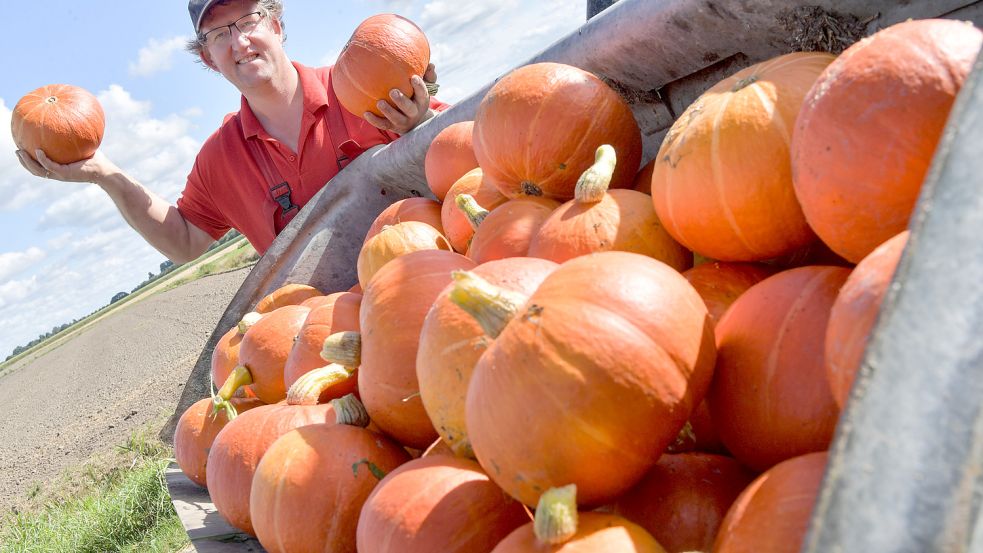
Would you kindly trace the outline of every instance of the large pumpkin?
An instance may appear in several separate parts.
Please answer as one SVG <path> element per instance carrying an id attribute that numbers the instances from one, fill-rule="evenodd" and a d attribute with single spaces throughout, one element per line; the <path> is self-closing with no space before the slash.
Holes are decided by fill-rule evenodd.
<path id="1" fill-rule="evenodd" d="M 828 455 L 824 451 L 804 455 L 784 461 L 762 474 L 744 490 L 730 508 L 720 527 L 713 549 L 713 553 L 795 553 L 801 550 L 815 502 L 818 497 Z"/>
<path id="2" fill-rule="evenodd" d="M 529 520 L 522 504 L 512 499 L 491 481 L 479 465 L 473 461 L 439 454 L 410 461 L 389 474 L 380 482 L 365 502 L 358 520 L 357 543 L 359 553 L 474 553 L 491 551 L 505 536 Z"/>
<path id="3" fill-rule="evenodd" d="M 428 198 L 411 197 L 396 201 L 381 212 L 375 219 L 367 232 L 363 243 L 377 234 L 385 227 L 408 221 L 417 221 L 425 223 L 433 227 L 443 235 L 441 219 L 441 204 Z"/>
<path id="4" fill-rule="evenodd" d="M 468 172 L 478 167 L 478 163 L 472 146 L 473 121 L 463 121 L 447 126 L 436 135 L 430 145 L 425 156 L 424 165 L 426 180 L 433 194 L 442 202 L 451 186 L 461 177 Z"/>
<path id="5" fill-rule="evenodd" d="M 209 451 L 215 438 L 219 432 L 229 421 L 227 412 L 223 409 L 213 413 L 213 402 L 209 396 L 192 404 L 180 417 L 174 432 L 174 449 L 175 459 L 182 471 L 190 480 L 203 487 L 207 487 L 206 467 Z M 266 404 L 255 398 L 234 398 L 229 401 L 237 412 L 243 412 Z"/>
<path id="6" fill-rule="evenodd" d="M 474 457 L 467 435 L 465 420 L 465 398 L 475 364 L 493 340 L 476 320 L 452 301 L 451 294 L 458 284 L 452 283 L 442 291 L 429 310 L 420 333 L 416 367 L 423 404 L 436 430 L 459 456 Z M 558 265 L 550 261 L 524 257 L 516 257 L 488 262 L 477 267 L 471 272 L 494 285 L 520 295 L 523 302 Z"/>
<path id="7" fill-rule="evenodd" d="M 617 93 L 597 77 L 578 68 L 558 63 L 544 62 L 520 67 L 499 80 L 488 92 L 478 106 L 473 129 L 473 145 L 476 157 L 488 180 L 511 199 L 522 195 L 543 196 L 561 201 L 573 198 L 575 184 L 582 173 L 594 163 L 595 150 L 602 144 L 612 145 L 621 161 L 610 184 L 612 188 L 630 187 L 640 163 L 642 146 L 640 130 L 629 107 Z"/>
<path id="8" fill-rule="evenodd" d="M 528 505 L 535 505 L 544 490 L 569 483 L 576 484 L 580 501 L 589 506 L 610 501 L 635 484 L 674 440 L 709 386 L 714 362 L 713 328 L 701 298 L 678 272 L 663 263 L 641 255 L 624 252 L 604 252 L 571 259 L 547 277 L 482 356 L 473 373 L 466 400 L 466 428 L 478 460 L 501 487 Z"/>
<path id="9" fill-rule="evenodd" d="M 362 298 L 360 294 L 348 292 L 338 292 L 327 296 L 330 301 L 324 305 L 315 308 L 310 311 L 299 331 L 295 342 L 285 362 L 283 378 L 285 388 L 289 388 L 299 377 L 310 371 L 328 364 L 320 355 L 326 338 L 335 333 L 345 331 L 359 331 L 359 309 Z M 354 391 L 356 381 L 353 377 L 350 387 L 337 389 L 338 397 Z"/>
<path id="10" fill-rule="evenodd" d="M 288 283 L 269 293 L 258 301 L 253 311 L 259 313 L 264 314 L 285 306 L 292 305 L 298 305 L 311 298 L 323 295 L 321 291 L 310 285 L 294 283 Z"/>
<path id="11" fill-rule="evenodd" d="M 462 255 L 442 250 L 425 250 L 407 254 L 392 260 L 378 272 L 365 289 L 360 310 L 360 326 L 362 334 L 361 365 L 358 372 L 358 389 L 366 409 L 375 424 L 402 444 L 419 449 L 427 448 L 438 436 L 423 406 L 417 377 L 416 362 L 421 328 L 431 306 L 441 291 L 451 280 L 451 271 L 458 269 L 471 269 L 475 264 Z"/>
<path id="12" fill-rule="evenodd" d="M 452 250 L 451 244 L 437 229 L 430 225 L 419 221 L 406 221 L 389 226 L 384 227 L 376 234 L 366 240 L 359 252 L 356 267 L 359 283 L 364 289 L 376 272 L 393 259 L 414 251 L 427 250 Z"/>
<path id="13" fill-rule="evenodd" d="M 485 179 L 482 169 L 477 168 L 468 172 L 454 183 L 449 190 L 441 207 L 441 219 L 445 234 L 455 251 L 462 254 L 466 252 L 475 231 L 473 224 L 457 202 L 458 196 L 465 194 L 471 196 L 480 207 L 490 211 L 508 200 L 495 186 Z"/>
<path id="14" fill-rule="evenodd" d="M 637 485 L 610 505 L 610 510 L 648 530 L 669 553 L 693 551 L 710 551 L 719 528 L 730 506 L 738 496 L 753 480 L 755 475 L 731 457 L 701 453 L 684 453 L 680 454 L 665 454 Z"/>
<path id="15" fill-rule="evenodd" d="M 23 96 L 15 106 L 11 115 L 11 129 L 15 145 L 33 158 L 37 149 L 41 149 L 49 159 L 60 164 L 67 164 L 90 158 L 97 150 L 103 137 L 105 125 L 104 112 L 96 97 L 84 89 L 69 84 L 55 84 L 41 87 Z"/>
<path id="16" fill-rule="evenodd" d="M 825 336 L 825 360 L 827 376 L 834 399 L 841 408 L 845 405 L 861 362 L 871 332 L 877 319 L 883 299 L 886 294 L 908 239 L 909 231 L 904 231 L 878 247 L 857 265 L 841 289 L 832 308 Z"/>
<path id="17" fill-rule="evenodd" d="M 708 401 L 715 428 L 727 449 L 740 461 L 752 469 L 762 471 L 786 459 L 803 454 L 827 449 L 832 438 L 839 412 L 827 382 L 823 356 L 825 331 L 833 302 L 850 272 L 846 267 L 811 266 L 788 270 L 767 278 L 749 289 L 733 303 L 717 326 L 717 365 Z"/>
<path id="18" fill-rule="evenodd" d="M 791 132 L 805 95 L 821 72 L 835 58 L 829 53 L 791 53 L 744 69 L 716 84 L 697 99 L 676 121 L 666 135 L 658 153 L 652 175 L 651 196 L 660 220 L 670 234 L 686 247 L 706 257 L 727 261 L 753 261 L 779 256 L 815 240 L 794 194 L 789 150 Z"/>
<path id="19" fill-rule="evenodd" d="M 880 244 L 906 228 L 951 107 L 980 50 L 983 33 L 968 22 L 949 20 L 914 20 L 893 25 L 849 47 L 822 73 L 807 97 L 795 126 L 792 144 L 792 164 L 796 193 L 810 226 L 837 254 L 856 264 Z"/>
<path id="20" fill-rule="evenodd" d="M 422 30 L 409 20 L 395 14 L 380 14 L 369 17 L 358 26 L 343 48 L 332 70 L 331 83 L 340 103 L 347 111 L 360 117 L 367 112 L 383 117 L 376 104 L 380 100 L 389 101 L 391 90 L 398 89 L 409 98 L 414 94 L 410 80 L 413 75 L 423 75 L 430 61 L 430 46 Z"/>

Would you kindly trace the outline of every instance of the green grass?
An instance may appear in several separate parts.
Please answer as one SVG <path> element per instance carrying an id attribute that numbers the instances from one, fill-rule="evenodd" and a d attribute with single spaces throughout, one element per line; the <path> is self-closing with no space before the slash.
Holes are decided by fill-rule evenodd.
<path id="1" fill-rule="evenodd" d="M 0 519 L 0 553 L 39 552 L 80 552 L 173 553 L 188 544 L 188 538 L 172 507 L 164 478 L 164 471 L 170 461 L 172 451 L 156 438 L 152 429 L 148 427 L 132 436 L 109 460 L 87 465 L 68 477 L 72 485 L 63 484 L 45 492 L 38 484 L 30 491 L 34 498 L 26 508 L 19 512 L 13 512 Z"/>
<path id="2" fill-rule="evenodd" d="M 191 281 L 210 275 L 240 268 L 255 262 L 260 256 L 246 240 L 242 238 L 239 244 L 221 257 L 199 266 L 192 274 L 177 278 L 167 284 L 164 290 L 169 290 Z"/>

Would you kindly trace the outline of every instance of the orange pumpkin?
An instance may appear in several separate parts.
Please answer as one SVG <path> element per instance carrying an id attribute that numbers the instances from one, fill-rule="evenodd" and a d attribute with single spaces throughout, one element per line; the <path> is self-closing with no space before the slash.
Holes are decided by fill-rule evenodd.
<path id="1" fill-rule="evenodd" d="M 367 429 L 345 424 L 319 424 L 298 428 L 282 435 L 268 449 L 256 469 L 250 491 L 250 512 L 256 536 L 269 553 L 284 553 L 308 551 L 329 551 L 333 553 L 356 553 L 356 529 L 363 504 L 382 478 L 410 459 L 406 451 L 382 435 Z"/>
<path id="2" fill-rule="evenodd" d="M 420 449 L 427 447 L 437 438 L 437 434 L 423 406 L 417 377 L 416 362 L 421 328 L 431 306 L 441 291 L 451 280 L 452 270 L 473 268 L 475 264 L 464 256 L 443 250 L 425 250 L 410 253 L 392 260 L 378 272 L 365 289 L 360 311 L 360 326 L 362 334 L 361 365 L 358 372 L 358 389 L 370 417 L 383 431 L 404 445 Z"/>
<path id="3" fill-rule="evenodd" d="M 844 407 L 861 363 L 870 334 L 877 319 L 880 308 L 908 240 L 909 232 L 905 230 L 879 246 L 857 265 L 841 289 L 832 308 L 825 336 L 825 362 L 826 374 L 834 398 L 840 408 Z"/>
<path id="4" fill-rule="evenodd" d="M 84 89 L 69 84 L 56 84 L 43 86 L 23 96 L 15 106 L 11 115 L 11 129 L 15 145 L 34 159 L 36 149 L 41 149 L 49 159 L 60 164 L 68 164 L 92 157 L 97 150 L 103 137 L 105 126 L 104 112 L 96 97 Z"/>
<path id="5" fill-rule="evenodd" d="M 441 208 L 441 217 L 445 235 L 457 253 L 465 253 L 475 231 L 472 223 L 464 212 L 457 204 L 457 197 L 463 194 L 469 194 L 479 206 L 490 211 L 507 200 L 496 187 L 484 179 L 482 169 L 478 168 L 468 172 L 452 185 L 447 194 Z"/>
<path id="6" fill-rule="evenodd" d="M 610 511 L 642 526 L 670 553 L 693 551 L 710 551 L 721 523 L 732 503 L 754 478 L 753 474 L 731 457 L 701 453 L 684 453 L 662 455 L 658 462 L 635 487 L 615 501 L 610 507 Z"/>
<path id="7" fill-rule="evenodd" d="M 383 117 L 377 106 L 379 100 L 389 100 L 390 91 L 397 88 L 408 97 L 412 97 L 413 91 L 410 79 L 413 75 L 423 75 L 430 61 L 430 48 L 426 37 L 420 28 L 406 18 L 393 14 L 380 14 L 369 17 L 358 26 L 340 53 L 332 70 L 331 83 L 340 103 L 347 111 L 360 117 L 367 112 Z"/>
<path id="8" fill-rule="evenodd" d="M 718 355 L 715 375 L 708 399 L 715 428 L 727 449 L 740 461 L 750 468 L 761 471 L 791 457 L 828 448 L 837 422 L 838 410 L 827 382 L 823 357 L 825 331 L 833 303 L 850 270 L 840 267 L 812 266 L 788 270 L 763 280 L 742 294 L 725 313 L 716 330 Z"/>
<path id="9" fill-rule="evenodd" d="M 886 28 L 846 49 L 823 73 L 809 92 L 793 131 L 792 162 L 796 194 L 811 227 L 833 251 L 855 264 L 879 245 L 906 228 L 953 103 L 972 66 L 983 43 L 983 32 L 962 20 L 909 20 Z"/>
<path id="10" fill-rule="evenodd" d="M 356 266 L 359 282 L 364 289 L 373 276 L 387 263 L 398 257 L 414 251 L 427 250 L 452 250 L 451 245 L 446 238 L 433 227 L 425 223 L 414 221 L 407 221 L 390 226 L 386 226 L 377 234 L 369 239 L 363 244 L 358 257 Z"/>
<path id="11" fill-rule="evenodd" d="M 656 160 L 654 159 L 643 166 L 643 167 L 636 176 L 632 189 L 646 194 L 651 195 L 652 176 L 654 172 L 654 168 Z"/>
<path id="12" fill-rule="evenodd" d="M 427 182 L 434 195 L 442 202 L 451 186 L 461 177 L 468 172 L 478 167 L 478 163 L 472 146 L 473 121 L 464 121 L 448 125 L 436 135 L 430 145 L 425 156 L 424 167 Z"/>
<path id="13" fill-rule="evenodd" d="M 789 153 L 790 133 L 806 94 L 821 72 L 835 57 L 825 53 L 791 53 L 744 69 L 718 83 L 703 94 L 678 118 L 666 135 L 658 153 L 653 171 L 651 189 L 652 201 L 660 219 L 670 234 L 684 246 L 707 257 L 727 261 L 753 261 L 779 256 L 815 240 L 794 194 Z"/>
<path id="14" fill-rule="evenodd" d="M 465 422 L 465 399 L 473 368 L 493 339 L 473 317 L 452 301 L 451 294 L 460 284 L 452 283 L 441 291 L 429 310 L 421 330 L 417 355 L 416 368 L 423 404 L 437 431 L 458 456 L 474 457 L 467 434 Z M 472 272 L 495 286 L 517 293 L 521 301 L 512 308 L 517 308 L 558 265 L 550 261 L 523 257 L 516 257 L 489 262 L 476 267 Z"/>
<path id="15" fill-rule="evenodd" d="M 530 243 L 528 255 L 551 260 L 560 263 L 585 254 L 606 251 L 624 251 L 637 253 L 657 259 L 682 272 L 692 265 L 692 253 L 673 239 L 661 224 L 648 195 L 634 190 L 607 190 L 611 175 L 616 166 L 614 150 L 608 146 L 598 148 L 596 163 L 578 180 L 575 198 L 556 209 L 542 224 Z"/>
<path id="16" fill-rule="evenodd" d="M 182 471 L 190 480 L 203 487 L 207 487 L 206 466 L 209 451 L 216 436 L 229 421 L 227 412 L 223 409 L 213 413 L 213 403 L 211 398 L 207 397 L 192 404 L 180 417 L 174 432 L 174 448 L 175 460 Z M 265 404 L 254 398 L 234 398 L 229 401 L 239 413 Z"/>
<path id="17" fill-rule="evenodd" d="M 764 265 L 752 263 L 732 263 L 712 261 L 695 266 L 682 274 L 699 294 L 707 306 L 710 316 L 717 324 L 726 310 L 742 293 L 774 273 L 774 269 Z"/>
<path id="18" fill-rule="evenodd" d="M 755 480 L 740 495 L 731 507 L 722 523 L 713 549 L 713 553 L 794 553 L 800 551 L 807 531 L 811 515 L 820 490 L 820 486 L 827 462 L 827 453 L 823 451 L 804 455 L 787 460 L 773 467 Z"/>
<path id="19" fill-rule="evenodd" d="M 385 227 L 408 221 L 417 221 L 425 223 L 436 229 L 439 233 L 443 234 L 441 219 L 441 204 L 432 200 L 425 198 L 411 197 L 394 202 L 378 215 L 367 232 L 363 244 L 377 234 Z"/>
<path id="20" fill-rule="evenodd" d="M 385 553 L 397 551 L 401 553 L 466 553 L 489 551 L 513 530 L 530 520 L 524 508 L 501 490 L 474 461 L 444 455 L 417 459 L 402 465 L 383 479 L 365 502 L 358 521 L 357 544 L 359 553 Z"/>
<path id="21" fill-rule="evenodd" d="M 481 221 L 474 233 L 467 252 L 468 257 L 480 264 L 490 261 L 513 257 L 523 257 L 528 255 L 530 243 L 541 225 L 560 204 L 548 198 L 524 197 L 506 201 L 487 214 Z"/>
<path id="22" fill-rule="evenodd" d="M 467 431 L 478 460 L 501 487 L 527 505 L 536 504 L 542 491 L 566 483 L 576 484 L 583 505 L 595 505 L 610 501 L 634 485 L 673 441 L 709 387 L 714 361 L 713 328 L 701 298 L 677 271 L 646 256 L 624 252 L 604 252 L 571 259 L 546 278 L 476 364 L 465 402 Z"/>
<path id="23" fill-rule="evenodd" d="M 317 288 L 309 285 L 292 283 L 284 285 L 265 296 L 257 303 L 253 311 L 262 314 L 270 312 L 284 306 L 300 304 L 310 298 L 323 295 Z"/>
<path id="24" fill-rule="evenodd" d="M 421 458 L 431 457 L 433 456 L 442 455 L 455 456 L 455 454 L 448 443 L 441 438 L 437 438 L 421 455 Z"/>
<path id="25" fill-rule="evenodd" d="M 325 296 L 329 303 L 311 310 L 308 314 L 298 333 L 296 340 L 286 360 L 283 373 L 284 384 L 287 389 L 302 375 L 312 370 L 325 366 L 328 362 L 320 356 L 325 339 L 332 334 L 343 331 L 359 331 L 359 309 L 362 297 L 358 294 L 347 292 L 339 292 Z M 335 397 L 325 397 L 323 402 L 354 392 L 357 380 L 353 377 L 349 386 L 337 389 Z"/>

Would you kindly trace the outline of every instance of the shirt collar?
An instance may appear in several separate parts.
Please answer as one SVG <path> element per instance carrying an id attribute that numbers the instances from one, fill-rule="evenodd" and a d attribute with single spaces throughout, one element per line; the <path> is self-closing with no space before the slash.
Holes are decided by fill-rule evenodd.
<path id="1" fill-rule="evenodd" d="M 328 105 L 328 92 L 321 82 L 314 69 L 292 61 L 293 65 L 297 71 L 304 102 L 304 112 L 317 116 L 317 112 Z M 244 138 L 248 139 L 252 137 L 269 138 L 269 135 L 263 127 L 249 105 L 246 98 L 242 95 L 241 99 L 240 116 Z"/>

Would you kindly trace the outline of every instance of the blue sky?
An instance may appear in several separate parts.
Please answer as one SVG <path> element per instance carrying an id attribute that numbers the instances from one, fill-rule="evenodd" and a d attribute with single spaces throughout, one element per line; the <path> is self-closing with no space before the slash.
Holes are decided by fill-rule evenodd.
<path id="1" fill-rule="evenodd" d="M 224 115 L 239 108 L 239 93 L 219 75 L 202 68 L 182 47 L 192 30 L 185 2 L 103 0 L 86 4 L 64 0 L 20 3 L 15 13 L 8 13 L 3 45 L 7 55 L 0 87 L 0 170 L 0 361 L 14 349 L 56 326 L 85 315 L 108 303 L 115 292 L 128 291 L 148 277 L 165 259 L 126 225 L 107 196 L 95 185 L 52 182 L 30 176 L 17 162 L 9 130 L 11 111 L 23 94 L 46 84 L 70 83 L 87 89 L 98 96 L 108 119 L 102 150 L 127 173 L 172 202 L 177 199 L 201 142 L 219 125 Z M 291 58 L 309 65 L 330 65 L 357 24 L 374 13 L 398 13 L 416 22 L 428 36 L 441 85 L 440 99 L 453 103 L 526 60 L 583 24 L 587 0 L 351 0 L 344 2 L 285 0 L 286 48 Z"/>

